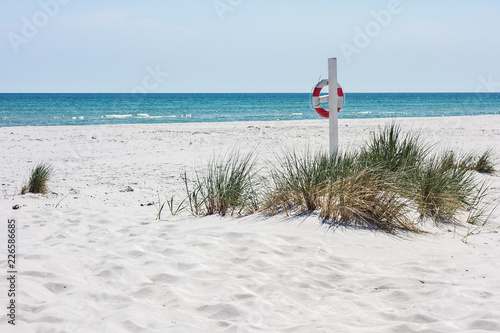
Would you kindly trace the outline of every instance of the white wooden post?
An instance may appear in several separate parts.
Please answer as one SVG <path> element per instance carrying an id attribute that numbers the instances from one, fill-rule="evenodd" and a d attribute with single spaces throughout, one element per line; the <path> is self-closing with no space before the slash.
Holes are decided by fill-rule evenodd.
<path id="1" fill-rule="evenodd" d="M 337 58 L 328 58 L 328 63 L 329 99 L 329 125 L 330 147 L 330 153 L 332 156 L 337 152 L 338 148 L 338 111 L 337 113 L 338 105 L 338 99 L 337 90 L 338 86 L 337 81 Z"/>

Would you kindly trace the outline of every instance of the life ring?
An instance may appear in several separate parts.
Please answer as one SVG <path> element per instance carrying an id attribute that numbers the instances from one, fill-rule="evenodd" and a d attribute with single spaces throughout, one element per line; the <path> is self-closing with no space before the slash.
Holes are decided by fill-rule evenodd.
<path id="1" fill-rule="evenodd" d="M 324 109 L 321 105 L 322 100 L 324 102 L 328 101 L 328 96 L 320 96 L 321 90 L 329 84 L 328 79 L 324 79 L 318 83 L 315 87 L 313 93 L 313 106 L 316 112 L 321 116 L 327 118 L 329 117 L 329 110 Z M 339 112 L 343 105 L 344 99 L 344 95 L 343 90 L 337 82 L 337 93 L 338 97 L 337 110 Z"/>

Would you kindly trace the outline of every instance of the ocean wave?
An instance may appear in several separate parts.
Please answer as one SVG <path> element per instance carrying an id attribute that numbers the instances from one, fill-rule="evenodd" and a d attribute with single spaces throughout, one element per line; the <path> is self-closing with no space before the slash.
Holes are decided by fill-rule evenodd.
<path id="1" fill-rule="evenodd" d="M 74 120 L 82 120 L 86 117 L 82 116 L 75 116 L 71 118 Z"/>
<path id="2" fill-rule="evenodd" d="M 292 113 L 291 116 L 301 116 L 305 113 Z"/>
<path id="3" fill-rule="evenodd" d="M 115 114 L 113 115 L 107 115 L 101 116 L 101 118 L 118 119 L 126 118 L 134 116 L 132 115 L 123 115 Z"/>
<path id="4" fill-rule="evenodd" d="M 191 114 L 182 114 L 181 117 L 186 118 L 191 118 L 194 116 Z"/>
<path id="5" fill-rule="evenodd" d="M 163 118 L 176 118 L 176 116 L 175 115 L 161 116 L 151 116 L 148 114 L 136 114 L 137 117 L 142 118 L 154 119 Z"/>
<path id="6" fill-rule="evenodd" d="M 117 119 L 132 118 L 130 117 L 137 118 L 155 119 L 162 118 L 174 118 L 178 117 L 174 115 L 160 116 L 152 116 L 146 113 L 137 113 L 139 114 L 134 114 L 122 115 L 118 114 L 108 115 L 101 116 L 101 118 L 112 119 Z M 187 117 L 191 117 L 191 115 L 186 115 Z"/>

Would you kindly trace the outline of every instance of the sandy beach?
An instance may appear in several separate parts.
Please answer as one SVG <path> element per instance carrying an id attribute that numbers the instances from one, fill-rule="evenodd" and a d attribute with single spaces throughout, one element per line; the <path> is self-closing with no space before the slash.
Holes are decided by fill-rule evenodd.
<path id="1" fill-rule="evenodd" d="M 15 219 L 17 227 L 16 327 L 7 323 L 8 281 L 3 277 L 0 286 L 0 303 L 3 309 L 0 332 L 330 332 L 500 332 L 500 326 L 500 228 L 499 214 L 495 215 L 486 227 L 476 230 L 464 226 L 432 227 L 432 234 L 395 237 L 381 232 L 348 228 L 329 231 L 315 215 L 294 217 L 276 216 L 271 218 L 255 215 L 242 218 L 194 217 L 185 212 L 172 217 L 165 211 L 161 221 L 156 221 L 156 198 L 183 192 L 182 174 L 203 167 L 212 156 L 238 149 L 242 152 L 256 151 L 259 167 L 265 168 L 276 160 L 276 155 L 289 148 L 328 150 L 328 120 L 300 121 L 136 125 L 28 127 L 0 127 L 1 189 L 0 213 L 4 227 L 0 228 L 0 263 L 2 277 L 7 275 L 7 219 Z M 480 153 L 490 149 L 500 164 L 500 115 L 432 118 L 398 118 L 405 130 L 419 131 L 424 139 L 438 150 L 450 148 L 459 151 Z M 393 120 L 385 119 L 341 120 L 339 124 L 339 143 L 342 148 L 354 149 L 367 141 L 371 133 Z M 48 195 L 19 194 L 33 166 L 41 161 L 55 166 Z M 490 183 L 492 197 L 500 204 L 500 175 L 477 175 Z"/>

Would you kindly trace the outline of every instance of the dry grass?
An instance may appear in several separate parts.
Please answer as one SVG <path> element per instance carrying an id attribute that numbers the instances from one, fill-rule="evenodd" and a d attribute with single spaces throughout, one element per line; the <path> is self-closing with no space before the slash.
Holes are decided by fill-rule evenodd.
<path id="1" fill-rule="evenodd" d="M 367 226 L 386 231 L 393 234 L 399 231 L 423 232 L 411 220 L 408 213 L 410 212 L 408 200 L 398 195 L 394 190 L 394 186 L 388 178 L 381 179 L 379 170 L 364 169 L 345 178 L 337 179 L 326 187 L 323 192 L 320 213 L 321 217 L 327 220 L 333 221 L 347 225 L 362 226 Z"/>
<path id="2" fill-rule="evenodd" d="M 271 172 L 272 186 L 268 191 L 263 207 L 267 211 L 273 213 L 295 210 L 304 211 L 313 211 L 321 207 L 322 193 L 331 181 L 348 173 L 355 159 L 354 155 L 348 153 L 331 156 L 325 153 L 318 153 L 314 155 L 308 151 L 302 156 L 295 151 L 284 154 L 279 160 L 278 166 L 273 168 Z"/>
<path id="3" fill-rule="evenodd" d="M 46 194 L 48 191 L 47 182 L 51 179 L 53 172 L 53 167 L 47 164 L 40 163 L 32 169 L 28 183 L 22 187 L 21 194 L 30 193 L 35 193 Z"/>

